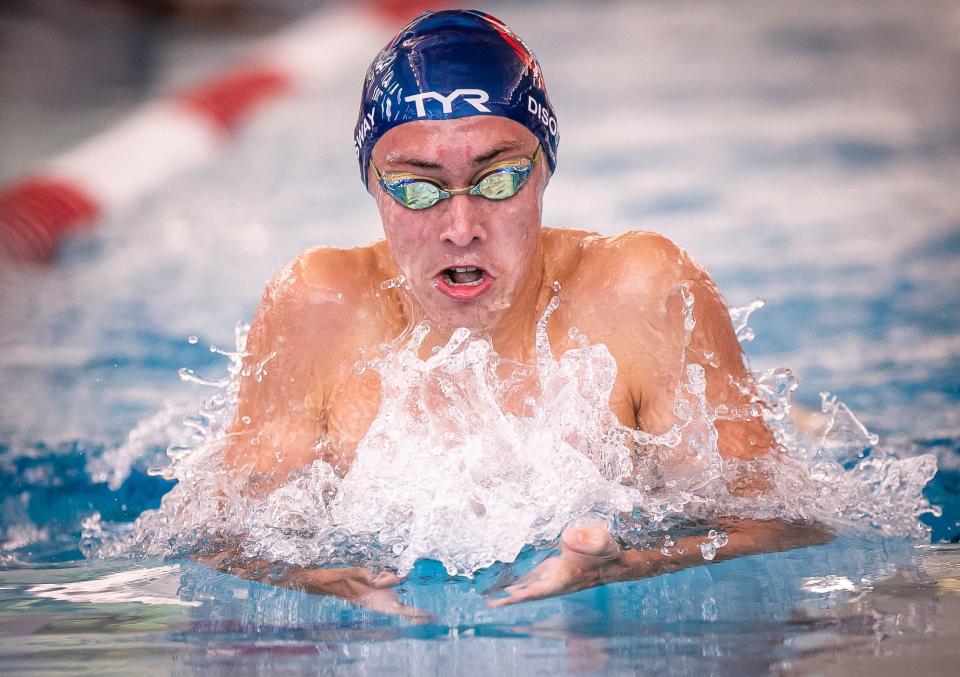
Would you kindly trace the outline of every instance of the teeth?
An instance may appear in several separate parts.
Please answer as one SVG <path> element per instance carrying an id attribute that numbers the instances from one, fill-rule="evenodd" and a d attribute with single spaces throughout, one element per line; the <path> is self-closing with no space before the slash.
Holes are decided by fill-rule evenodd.
<path id="1" fill-rule="evenodd" d="M 481 269 L 477 267 L 468 266 L 466 267 L 453 267 L 446 269 L 446 276 L 448 284 L 455 286 L 477 286 L 483 283 L 484 278 Z"/>

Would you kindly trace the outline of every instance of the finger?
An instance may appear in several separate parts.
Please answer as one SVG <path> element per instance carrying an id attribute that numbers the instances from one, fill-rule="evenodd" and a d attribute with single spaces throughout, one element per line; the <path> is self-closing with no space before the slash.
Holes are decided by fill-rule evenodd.
<path id="1" fill-rule="evenodd" d="M 491 607 L 497 607 L 520 602 L 543 598 L 561 593 L 565 588 L 567 580 L 562 569 L 562 562 L 556 557 L 547 560 L 535 569 L 503 589 L 508 594 L 504 597 L 488 600 L 487 605 Z"/>
<path id="2" fill-rule="evenodd" d="M 583 526 L 566 528 L 561 537 L 561 545 L 562 551 L 593 557 L 604 558 L 616 557 L 620 552 L 620 548 L 604 525 L 598 524 L 592 524 Z"/>
<path id="3" fill-rule="evenodd" d="M 370 587 L 377 588 L 389 588 L 404 582 L 406 578 L 401 578 L 394 573 L 386 570 L 378 572 L 365 567 L 353 567 L 342 571 L 350 578 Z"/>
<path id="4" fill-rule="evenodd" d="M 511 586 L 507 588 L 508 596 L 501 598 L 486 601 L 487 606 L 493 608 L 520 603 L 520 602 L 537 600 L 557 594 L 562 590 L 544 581 L 535 581 L 528 585 L 522 587 L 516 586 Z"/>
<path id="5" fill-rule="evenodd" d="M 418 608 L 402 603 L 391 589 L 373 590 L 354 602 L 359 605 L 381 613 L 400 616 L 408 619 L 417 624 L 424 624 L 436 620 L 433 615 Z"/>
<path id="6" fill-rule="evenodd" d="M 371 586 L 378 589 L 389 588 L 402 584 L 406 579 L 406 577 L 401 577 L 389 571 L 384 571 L 374 575 L 370 581 Z"/>
<path id="7" fill-rule="evenodd" d="M 560 573 L 562 567 L 562 563 L 559 556 L 555 556 L 546 560 L 529 572 L 501 589 L 508 594 L 515 594 L 531 586 L 542 582 L 545 580 L 556 580 Z"/>

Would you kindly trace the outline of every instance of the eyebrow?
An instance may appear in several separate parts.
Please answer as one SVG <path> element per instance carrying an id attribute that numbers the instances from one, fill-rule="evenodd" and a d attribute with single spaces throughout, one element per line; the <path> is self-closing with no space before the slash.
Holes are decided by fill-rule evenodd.
<path id="1" fill-rule="evenodd" d="M 496 146 L 490 151 L 473 159 L 473 165 L 476 166 L 485 164 L 499 155 L 507 151 L 514 151 L 522 149 L 522 144 L 517 140 L 512 140 L 500 144 Z"/>
<path id="2" fill-rule="evenodd" d="M 406 156 L 400 151 L 389 153 L 385 159 L 386 164 L 396 165 L 398 164 L 411 166 L 423 169 L 427 169 L 438 170 L 443 168 L 441 164 L 431 161 L 422 159 L 415 156 Z M 510 140 L 498 144 L 489 151 L 473 158 L 472 162 L 473 166 L 477 166 L 485 164 L 504 152 L 520 150 L 523 146 L 519 140 Z"/>

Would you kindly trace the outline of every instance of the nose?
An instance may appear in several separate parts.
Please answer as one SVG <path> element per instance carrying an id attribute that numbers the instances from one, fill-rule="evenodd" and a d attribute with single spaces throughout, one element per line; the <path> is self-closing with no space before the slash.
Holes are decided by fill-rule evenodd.
<path id="1" fill-rule="evenodd" d="M 482 210 L 478 204 L 478 198 L 466 195 L 455 195 L 448 200 L 441 238 L 451 243 L 458 247 L 463 248 L 475 243 L 479 244 L 486 239 L 486 228 L 483 222 Z"/>

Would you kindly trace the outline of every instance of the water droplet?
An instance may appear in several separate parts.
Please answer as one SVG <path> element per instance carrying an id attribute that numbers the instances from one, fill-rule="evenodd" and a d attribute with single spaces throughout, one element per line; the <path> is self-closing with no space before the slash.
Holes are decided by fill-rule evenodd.
<path id="1" fill-rule="evenodd" d="M 399 287 L 403 285 L 405 281 L 405 277 L 401 274 L 394 278 L 382 281 L 379 286 L 381 290 L 387 290 Z"/>
<path id="2" fill-rule="evenodd" d="M 198 336 L 192 335 L 187 338 L 187 342 L 192 345 L 198 344 L 199 340 Z"/>
<path id="3" fill-rule="evenodd" d="M 554 280 L 551 286 L 552 290 L 556 293 L 560 293 L 561 289 L 562 289 L 560 281 Z"/>

